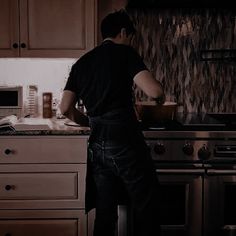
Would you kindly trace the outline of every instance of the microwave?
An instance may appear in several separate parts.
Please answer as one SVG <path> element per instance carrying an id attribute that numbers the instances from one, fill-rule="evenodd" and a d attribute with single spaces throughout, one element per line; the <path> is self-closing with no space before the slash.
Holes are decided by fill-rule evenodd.
<path id="1" fill-rule="evenodd" d="M 23 106 L 23 87 L 21 86 L 0 86 L 0 118 L 5 117 L 11 115 L 17 115 L 15 116 L 20 117 L 22 116 Z"/>

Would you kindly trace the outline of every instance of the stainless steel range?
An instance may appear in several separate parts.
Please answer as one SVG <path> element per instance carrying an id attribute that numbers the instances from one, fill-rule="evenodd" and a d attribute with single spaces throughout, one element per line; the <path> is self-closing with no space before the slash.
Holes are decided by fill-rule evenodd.
<path id="1" fill-rule="evenodd" d="M 236 131 L 235 126 L 230 125 L 218 120 L 212 119 L 212 117 L 207 115 L 201 122 L 193 122 L 196 117 L 174 125 L 168 126 L 158 126 L 147 128 L 144 132 L 147 144 L 150 148 L 151 154 L 156 166 L 156 171 L 161 185 L 160 198 L 161 213 L 162 217 L 161 222 L 163 235 L 168 236 L 178 235 L 181 236 L 206 236 L 213 235 L 215 236 L 236 235 Z"/>

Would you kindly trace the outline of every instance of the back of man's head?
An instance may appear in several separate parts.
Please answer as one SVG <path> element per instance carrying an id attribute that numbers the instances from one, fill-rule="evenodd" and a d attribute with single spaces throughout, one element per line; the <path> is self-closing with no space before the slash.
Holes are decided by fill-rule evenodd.
<path id="1" fill-rule="evenodd" d="M 133 24 L 125 10 L 122 9 L 113 13 L 108 14 L 102 21 L 101 26 L 101 30 L 102 38 L 104 39 L 110 37 L 114 38 L 115 37 L 120 33 L 122 28 L 125 28 L 126 30 L 127 35 L 135 33 L 135 29 Z"/>

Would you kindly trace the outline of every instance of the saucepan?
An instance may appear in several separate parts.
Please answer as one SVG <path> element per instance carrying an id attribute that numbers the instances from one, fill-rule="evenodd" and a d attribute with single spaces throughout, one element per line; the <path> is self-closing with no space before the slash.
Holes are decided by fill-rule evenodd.
<path id="1" fill-rule="evenodd" d="M 177 110 L 177 106 L 178 106 L 176 102 L 167 101 L 163 104 L 158 104 L 154 101 L 137 101 L 135 104 L 135 108 L 137 116 L 139 120 L 145 123 L 149 123 L 166 122 L 173 120 L 175 118 Z"/>

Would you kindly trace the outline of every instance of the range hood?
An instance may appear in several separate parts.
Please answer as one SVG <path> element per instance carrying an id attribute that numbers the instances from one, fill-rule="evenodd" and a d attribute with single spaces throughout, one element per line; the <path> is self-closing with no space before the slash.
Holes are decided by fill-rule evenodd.
<path id="1" fill-rule="evenodd" d="M 235 1 L 229 0 L 218 1 L 214 0 L 128 0 L 127 3 L 126 7 L 127 9 L 140 8 L 144 9 L 147 8 L 222 8 L 226 9 L 230 8 L 232 11 L 233 3 Z"/>

